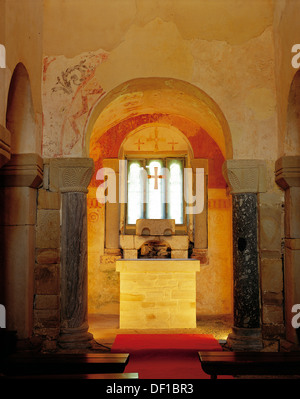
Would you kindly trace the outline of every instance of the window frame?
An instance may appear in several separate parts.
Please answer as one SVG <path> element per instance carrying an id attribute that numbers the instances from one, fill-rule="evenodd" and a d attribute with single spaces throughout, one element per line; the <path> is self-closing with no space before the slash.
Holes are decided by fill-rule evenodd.
<path id="1" fill-rule="evenodd" d="M 142 164 L 145 171 L 147 172 L 146 165 L 152 160 L 159 160 L 163 162 L 163 168 L 166 168 L 168 161 L 173 160 L 178 160 L 182 161 L 182 173 L 183 185 L 182 190 L 183 224 L 175 223 L 175 227 L 176 231 L 181 232 L 185 232 L 187 225 L 187 216 L 185 210 L 186 206 L 184 196 L 185 179 L 184 172 L 187 162 L 187 155 L 175 156 L 152 156 L 156 154 L 153 154 L 146 156 L 146 153 L 143 157 L 128 154 L 124 157 L 127 162 L 127 180 L 128 178 L 130 161 L 138 161 Z M 128 224 L 128 180 L 126 183 L 126 193 L 125 212 L 124 216 L 125 224 L 125 234 L 131 234 L 135 228 L 136 224 Z M 144 186 L 144 191 L 143 195 L 144 199 L 143 210 L 143 218 L 145 218 L 147 205 L 146 201 L 147 195 L 147 183 Z M 164 205 L 166 210 L 164 211 L 165 217 L 164 219 L 169 219 L 166 217 L 168 214 L 168 201 L 166 201 Z M 168 185 L 166 181 L 165 186 L 165 196 L 167 197 Z"/>

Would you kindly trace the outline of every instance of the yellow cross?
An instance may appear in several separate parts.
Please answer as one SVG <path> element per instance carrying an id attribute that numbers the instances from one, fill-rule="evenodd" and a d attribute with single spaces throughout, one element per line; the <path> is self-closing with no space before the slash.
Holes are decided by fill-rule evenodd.
<path id="1" fill-rule="evenodd" d="M 145 144 L 143 141 L 142 143 L 140 137 L 138 141 L 139 142 L 133 143 L 137 145 L 138 145 L 138 150 L 140 150 L 140 146 L 141 144 Z"/>
<path id="2" fill-rule="evenodd" d="M 172 152 L 174 149 L 174 145 L 179 143 L 177 142 L 175 142 L 173 138 L 172 142 L 167 143 L 170 144 L 172 144 Z"/>
<path id="3" fill-rule="evenodd" d="M 147 138 L 147 141 L 154 141 L 155 143 L 155 147 L 154 151 L 158 151 L 158 142 L 163 140 L 158 137 L 158 131 L 156 127 L 155 132 L 155 136 L 154 138 L 152 137 Z"/>

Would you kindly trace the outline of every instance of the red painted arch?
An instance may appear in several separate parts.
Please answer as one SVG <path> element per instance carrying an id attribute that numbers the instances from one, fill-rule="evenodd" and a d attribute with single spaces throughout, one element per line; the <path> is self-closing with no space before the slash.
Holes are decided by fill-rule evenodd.
<path id="1" fill-rule="evenodd" d="M 144 125 L 153 123 L 157 124 L 174 126 L 178 129 L 186 136 L 190 143 L 194 153 L 194 158 L 203 158 L 208 159 L 209 163 L 208 188 L 226 188 L 226 183 L 222 173 L 222 166 L 225 159 L 220 149 L 216 143 L 206 131 L 193 121 L 181 116 L 172 114 L 152 113 L 136 115 L 126 119 L 110 128 L 98 138 L 94 138 L 91 142 L 90 151 L 90 155 L 93 159 L 95 164 L 95 172 L 91 182 L 90 186 L 95 187 L 99 186 L 99 181 L 96 180 L 96 174 L 98 170 L 102 168 L 103 159 L 110 158 L 118 158 L 119 149 L 127 135 L 135 129 Z"/>

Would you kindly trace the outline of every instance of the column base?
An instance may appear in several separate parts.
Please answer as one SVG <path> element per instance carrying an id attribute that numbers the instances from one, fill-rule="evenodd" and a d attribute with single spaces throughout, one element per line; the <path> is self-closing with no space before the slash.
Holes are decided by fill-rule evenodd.
<path id="1" fill-rule="evenodd" d="M 190 257 L 193 259 L 197 259 L 200 260 L 201 265 L 207 265 L 209 264 L 208 251 L 207 249 L 203 249 L 193 248 L 192 253 Z"/>
<path id="2" fill-rule="evenodd" d="M 65 328 L 61 330 L 60 335 L 58 339 L 58 344 L 61 348 L 66 349 L 84 349 L 91 348 L 93 339 L 93 335 L 88 332 L 88 327 L 86 324 L 82 326 L 77 328 Z"/>
<path id="3" fill-rule="evenodd" d="M 228 347 L 234 351 L 259 351 L 263 349 L 263 343 L 261 329 L 259 328 L 241 328 L 233 327 L 232 332 L 227 339 L 227 343 Z"/>
<path id="4" fill-rule="evenodd" d="M 105 255 L 114 256 L 121 256 L 122 254 L 121 250 L 120 248 L 112 249 L 105 248 L 104 253 Z"/>

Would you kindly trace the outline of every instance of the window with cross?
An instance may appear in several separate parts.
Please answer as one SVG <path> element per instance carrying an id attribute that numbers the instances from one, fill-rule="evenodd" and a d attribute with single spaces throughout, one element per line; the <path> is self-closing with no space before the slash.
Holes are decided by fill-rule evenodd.
<path id="1" fill-rule="evenodd" d="M 175 223 L 179 225 L 184 223 L 183 191 L 184 189 L 184 158 L 160 158 L 156 159 L 127 159 L 128 168 L 127 203 L 127 225 L 135 224 L 137 219 L 175 219 Z"/>

